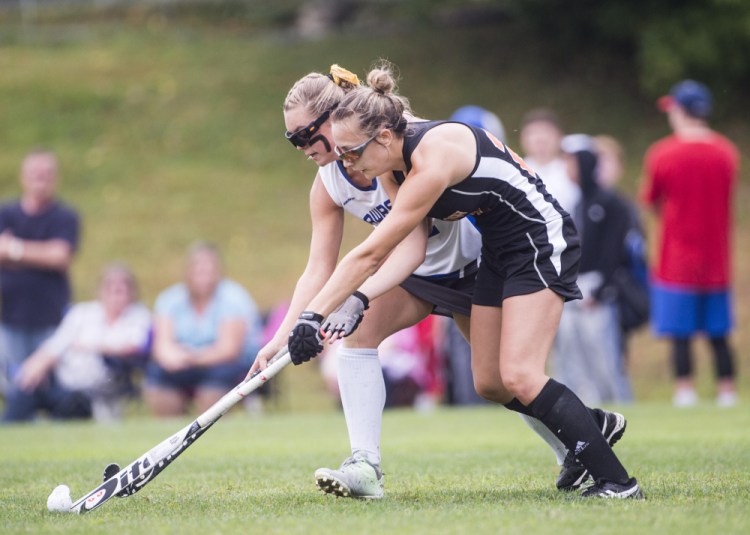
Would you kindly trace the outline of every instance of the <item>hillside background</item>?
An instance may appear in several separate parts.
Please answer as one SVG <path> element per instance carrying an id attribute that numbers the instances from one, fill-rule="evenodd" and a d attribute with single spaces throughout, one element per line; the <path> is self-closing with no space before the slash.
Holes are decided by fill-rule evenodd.
<path id="1" fill-rule="evenodd" d="M 514 2 L 383 1 L 317 2 L 122 2 L 101 0 L 74 2 L 0 2 L 0 198 L 9 199 L 18 195 L 18 166 L 25 153 L 35 145 L 45 145 L 58 152 L 62 170 L 61 196 L 80 211 L 84 224 L 83 242 L 72 272 L 76 300 L 92 298 L 100 268 L 113 259 L 129 262 L 140 279 L 143 300 L 151 305 L 158 292 L 180 278 L 184 249 L 197 238 L 215 240 L 225 252 L 228 275 L 244 284 L 264 310 L 289 296 L 307 258 L 310 223 L 306 198 L 316 170 L 283 139 L 282 101 L 293 83 L 309 71 L 324 71 L 335 62 L 363 75 L 377 58 L 387 58 L 401 69 L 400 92 L 409 97 L 418 115 L 442 119 L 463 104 L 479 104 L 500 115 L 511 146 L 518 148 L 517 126 L 524 112 L 540 105 L 558 110 L 568 131 L 613 135 L 627 147 L 628 169 L 622 189 L 635 196 L 643 153 L 649 144 L 669 131 L 653 102 L 681 77 L 705 75 L 718 103 L 713 125 L 735 141 L 743 155 L 743 171 L 736 202 L 735 266 L 738 328 L 733 340 L 739 358 L 742 397 L 750 400 L 750 237 L 748 153 L 750 134 L 747 76 L 728 55 L 721 64 L 694 52 L 651 47 L 649 54 L 612 30 L 604 40 L 569 12 L 556 23 L 541 16 L 531 20 Z M 631 350 L 631 371 L 639 400 L 665 400 L 671 395 L 667 347 L 644 330 L 635 337 Z M 332 407 L 313 365 L 282 375 L 283 408 L 302 409 Z M 712 371 L 705 346 L 700 343 L 698 369 L 703 397 L 712 397 Z M 349 226 L 345 251 L 364 237 L 369 229 L 358 223 Z M 529 1 L 541 14 L 566 3 Z M 635 23 L 624 18 L 609 22 L 609 29 Z M 663 43 L 643 30 L 640 41 Z M 686 2 L 706 7 L 713 2 Z"/>

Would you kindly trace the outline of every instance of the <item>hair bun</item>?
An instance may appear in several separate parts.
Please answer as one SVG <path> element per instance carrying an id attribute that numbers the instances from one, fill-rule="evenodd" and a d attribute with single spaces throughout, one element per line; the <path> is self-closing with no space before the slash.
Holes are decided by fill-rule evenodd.
<path id="1" fill-rule="evenodd" d="M 393 93 L 395 86 L 395 81 L 392 73 L 389 69 L 382 68 L 375 68 L 368 73 L 367 80 L 368 86 L 374 91 L 383 95 L 390 95 Z"/>

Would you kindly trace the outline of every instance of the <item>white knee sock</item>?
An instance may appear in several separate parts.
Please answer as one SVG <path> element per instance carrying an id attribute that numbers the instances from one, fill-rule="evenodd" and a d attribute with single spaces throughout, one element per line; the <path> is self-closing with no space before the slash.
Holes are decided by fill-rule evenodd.
<path id="1" fill-rule="evenodd" d="M 337 360 L 337 370 L 340 395 L 348 430 L 352 452 L 363 452 L 372 464 L 380 464 L 380 437 L 383 411 L 386 393 L 382 370 L 379 360 L 377 349 L 358 349 L 341 347 L 338 351 Z"/>
<path id="2" fill-rule="evenodd" d="M 561 466 L 567 454 L 567 449 L 564 445 L 554 434 L 549 428 L 539 420 L 533 417 L 519 413 L 519 415 L 526 424 L 549 445 L 556 457 L 558 466 Z"/>

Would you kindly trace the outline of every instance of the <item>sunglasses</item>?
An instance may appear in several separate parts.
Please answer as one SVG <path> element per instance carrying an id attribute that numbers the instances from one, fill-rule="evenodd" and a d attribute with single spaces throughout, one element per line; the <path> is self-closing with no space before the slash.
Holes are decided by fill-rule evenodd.
<path id="1" fill-rule="evenodd" d="M 330 109 L 321 115 L 316 119 L 305 127 L 295 132 L 286 131 L 284 135 L 290 142 L 294 146 L 300 148 L 307 147 L 311 142 L 313 136 L 330 116 Z"/>
<path id="2" fill-rule="evenodd" d="M 363 143 L 343 152 L 338 146 L 334 146 L 334 150 L 336 154 L 339 159 L 344 160 L 351 163 L 357 161 L 362 155 L 365 150 L 369 144 L 375 140 L 380 134 L 380 132 Z"/>

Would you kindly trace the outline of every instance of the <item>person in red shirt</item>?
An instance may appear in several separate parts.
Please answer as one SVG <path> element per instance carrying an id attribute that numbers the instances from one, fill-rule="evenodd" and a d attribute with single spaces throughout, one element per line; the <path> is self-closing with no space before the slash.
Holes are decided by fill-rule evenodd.
<path id="1" fill-rule="evenodd" d="M 739 152 L 731 141 L 710 128 L 707 121 L 712 109 L 712 93 L 702 84 L 692 80 L 685 80 L 672 87 L 670 94 L 659 99 L 659 108 L 666 113 L 673 134 L 654 143 L 646 152 L 641 195 L 643 202 L 652 207 L 659 218 L 660 238 L 656 264 L 652 276 L 652 326 L 656 334 L 671 338 L 676 385 L 673 403 L 681 407 L 693 405 L 699 400 L 694 387 L 690 340 L 698 333 L 704 333 L 709 339 L 715 359 L 718 387 L 717 403 L 722 407 L 736 404 L 734 355 L 727 341 L 733 322 L 730 290 L 731 284 L 731 256 L 732 200 L 739 167 Z"/>

